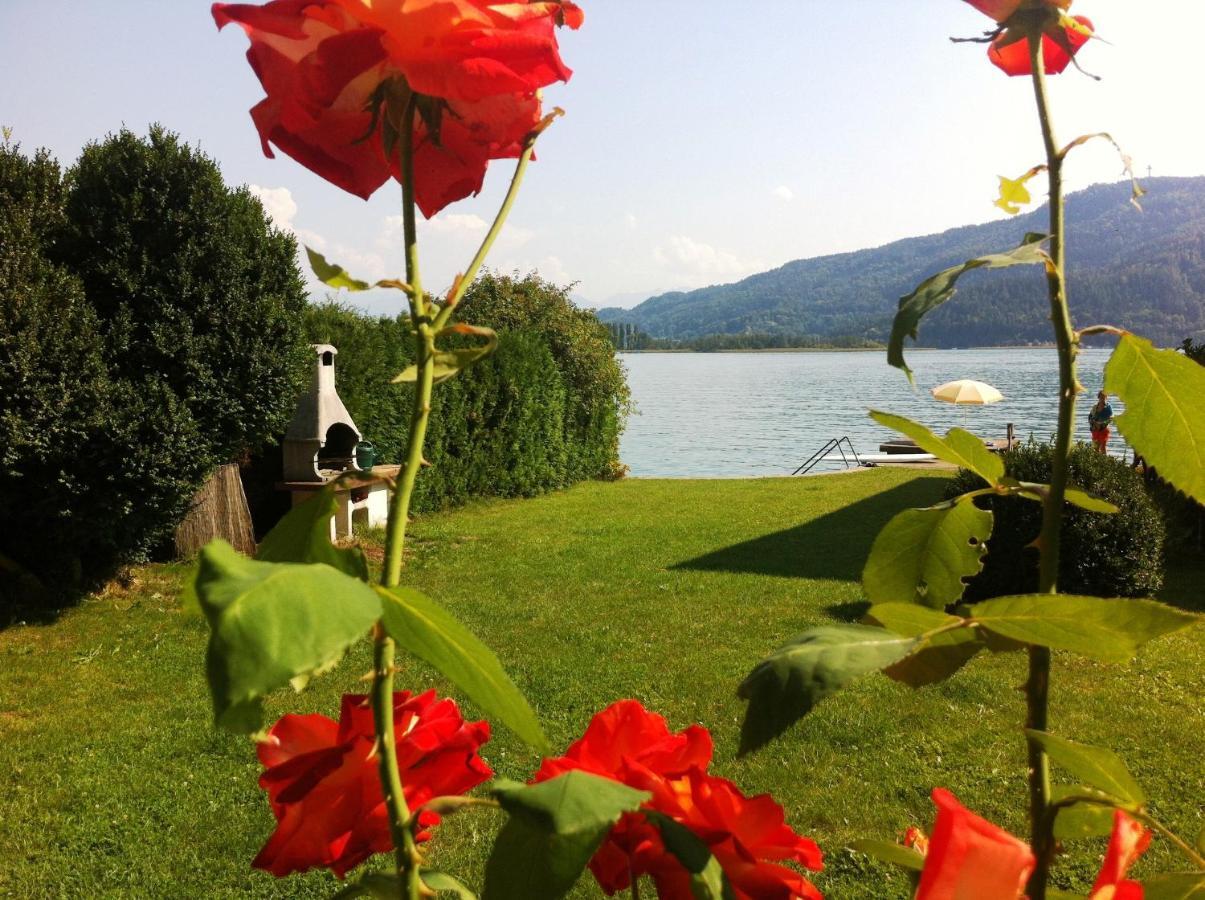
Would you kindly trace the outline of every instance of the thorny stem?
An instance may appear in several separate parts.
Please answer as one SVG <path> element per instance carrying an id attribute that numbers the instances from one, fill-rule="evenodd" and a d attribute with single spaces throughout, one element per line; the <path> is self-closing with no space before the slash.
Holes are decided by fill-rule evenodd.
<path id="1" fill-rule="evenodd" d="M 431 390 L 433 383 L 433 362 L 434 336 L 429 319 L 429 307 L 422 288 L 418 256 L 414 191 L 413 129 L 416 112 L 416 101 L 412 96 L 403 119 L 400 151 L 403 186 L 403 224 L 405 248 L 406 274 L 411 320 L 415 333 L 416 368 L 418 373 L 405 463 L 400 475 L 399 489 L 394 492 L 387 527 L 383 582 L 387 587 L 400 583 L 407 520 L 415 482 L 422 460 L 422 451 L 431 405 Z"/>
<path id="2" fill-rule="evenodd" d="M 411 95 L 404 113 L 401 132 L 401 164 L 403 188 L 403 216 L 406 268 L 410 312 L 416 335 L 416 365 L 418 373 L 406 462 L 401 474 L 400 484 L 394 491 L 387 524 L 385 560 L 381 582 L 387 587 L 396 586 L 400 581 L 406 525 L 415 479 L 422 460 L 422 446 L 429 416 L 433 373 L 433 335 L 426 319 L 427 305 L 422 289 L 418 260 L 414 191 L 413 135 L 417 108 L 416 99 Z M 403 881 L 404 897 L 408 900 L 419 900 L 422 894 L 419 866 L 421 859 L 410 824 L 411 814 L 406 802 L 396 756 L 393 714 L 393 670 L 394 643 L 379 624 L 375 630 L 373 697 L 374 719 L 379 755 L 379 771 L 389 817 L 397 870 Z"/>
<path id="3" fill-rule="evenodd" d="M 417 900 L 418 871 L 419 855 L 408 822 L 410 817 L 397 764 L 394 739 L 393 674 L 394 643 L 378 624 L 374 632 L 374 677 L 372 691 L 372 702 L 378 750 L 378 767 L 389 815 L 390 830 L 395 850 L 395 861 L 398 873 L 403 876 L 409 900 Z M 410 881 L 416 886 L 411 888 Z"/>
<path id="4" fill-rule="evenodd" d="M 1058 431 L 1053 449 L 1051 482 L 1044 500 L 1043 518 L 1039 540 L 1040 552 L 1039 591 L 1056 594 L 1059 568 L 1061 519 L 1068 476 L 1067 462 L 1073 439 L 1073 425 L 1078 384 L 1074 365 L 1078 347 L 1068 311 L 1065 274 L 1065 216 L 1062 177 L 1063 157 L 1058 148 L 1049 111 L 1041 34 L 1029 36 L 1028 42 L 1034 92 L 1046 153 L 1049 183 L 1050 259 L 1047 269 L 1047 287 L 1059 361 Z M 1031 829 L 1031 845 L 1038 861 L 1027 889 L 1032 900 L 1045 900 L 1048 875 L 1055 849 L 1053 831 L 1046 812 L 1051 802 L 1050 763 L 1042 747 L 1031 737 L 1028 747 Z M 1026 727 L 1040 731 L 1048 731 L 1048 698 L 1051 655 L 1049 648 L 1029 647 L 1029 672 L 1026 686 L 1027 708 Z"/>
<path id="5" fill-rule="evenodd" d="M 473 261 L 449 295 L 447 305 L 433 317 L 433 306 L 423 294 L 417 244 L 413 135 L 417 112 L 417 98 L 410 96 L 402 121 L 400 148 L 403 200 L 403 224 L 407 291 L 415 341 L 416 386 L 405 462 L 393 492 L 386 532 L 385 561 L 382 574 L 382 584 L 388 588 L 400 584 L 407 522 L 417 475 L 423 463 L 423 446 L 431 412 L 436 334 L 453 315 L 457 303 L 477 273 L 508 216 L 532 153 L 538 131 L 528 138 L 503 204 Z M 389 815 L 397 869 L 402 878 L 406 900 L 419 900 L 424 891 L 420 876 L 421 857 L 416 846 L 411 812 L 407 806 L 396 758 L 393 721 L 393 642 L 379 625 L 374 632 L 375 643 L 373 682 L 374 718 L 380 755 L 380 774 Z"/>

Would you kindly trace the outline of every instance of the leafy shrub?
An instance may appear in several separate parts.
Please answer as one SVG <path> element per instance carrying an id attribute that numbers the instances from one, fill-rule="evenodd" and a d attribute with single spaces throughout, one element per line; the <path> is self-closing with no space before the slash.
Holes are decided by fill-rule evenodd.
<path id="1" fill-rule="evenodd" d="M 44 249 L 61 222 L 62 198 L 59 166 L 43 152 L 28 160 L 16 146 L 0 145 L 0 335 L 0 523 L 0 574 L 0 592 L 12 600 L 21 584 L 32 588 L 39 580 L 72 582 L 81 572 L 72 548 L 88 545 L 89 522 L 107 505 L 102 485 L 88 483 L 85 467 L 98 448 L 110 405 L 110 385 L 100 350 L 97 318 L 87 303 L 78 279 L 46 258 Z"/>
<path id="2" fill-rule="evenodd" d="M 1141 476 L 1119 460 L 1103 455 L 1086 445 L 1078 445 L 1069 456 L 1070 481 L 1119 507 L 1118 514 L 1093 513 L 1068 505 L 1063 516 L 1059 587 L 1063 593 L 1110 597 L 1148 597 L 1162 586 L 1165 526 L 1158 509 L 1145 490 Z M 993 511 L 995 522 L 983 570 L 969 582 L 965 597 L 970 602 L 999 596 L 1035 592 L 1038 587 L 1037 551 L 1028 545 L 1038 536 L 1041 524 L 1041 504 L 1019 497 L 980 497 L 974 502 Z M 1051 467 L 1051 446 L 1031 442 L 1003 454 L 1008 474 L 1024 481 L 1049 483 Z M 951 497 L 983 486 L 983 482 L 971 472 L 961 469 L 946 493 Z"/>
<path id="3" fill-rule="evenodd" d="M 298 373 L 305 356 L 300 316 L 305 304 L 292 238 L 271 228 L 258 202 L 245 191 L 225 188 L 215 164 L 157 127 L 145 141 L 126 131 L 89 147 L 66 177 L 45 152 L 27 159 L 16 146 L 0 146 L 0 478 L 0 571 L 18 572 L 22 585 L 41 584 L 38 602 L 49 602 L 107 576 L 123 563 L 144 558 L 167 541 L 198 487 L 215 465 L 231 461 L 282 428 L 291 412 Z"/>
<path id="4" fill-rule="evenodd" d="M 568 436 L 565 429 L 567 391 L 542 335 L 515 331 L 502 336 L 495 354 L 440 387 L 428 436 L 428 457 L 434 465 L 416 484 L 416 499 L 421 509 L 461 504 L 474 496 L 532 496 L 573 483 L 566 466 Z"/>
<path id="5" fill-rule="evenodd" d="M 145 140 L 125 129 L 101 142 L 88 145 L 67 175 L 66 228 L 53 249 L 59 261 L 78 275 L 101 322 L 109 365 L 119 376 L 136 382 L 152 378 L 171 391 L 196 424 L 206 467 L 235 459 L 273 437 L 289 422 L 297 379 L 307 358 L 300 323 L 306 300 L 292 236 L 272 228 L 258 200 L 244 188 L 228 189 L 215 162 L 156 125 Z"/>
<path id="6" fill-rule="evenodd" d="M 625 471 L 619 461 L 619 438 L 630 410 L 630 393 L 621 364 L 616 357 L 607 327 L 590 311 L 579 309 L 573 302 L 566 287 L 555 286 L 533 273 L 522 278 L 488 273 L 478 278 L 465 294 L 459 316 L 460 320 L 493 327 L 501 333 L 515 330 L 534 331 L 546 340 L 556 365 L 565 382 L 568 394 L 565 416 L 567 483 L 585 479 L 617 477 Z"/>

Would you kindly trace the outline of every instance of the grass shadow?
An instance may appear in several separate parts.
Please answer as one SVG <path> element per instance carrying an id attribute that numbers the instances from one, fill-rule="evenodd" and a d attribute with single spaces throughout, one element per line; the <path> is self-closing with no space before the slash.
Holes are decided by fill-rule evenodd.
<path id="1" fill-rule="evenodd" d="M 857 580 L 876 535 L 895 514 L 906 508 L 929 506 L 939 501 L 949 481 L 943 477 L 921 477 L 792 527 L 738 543 L 674 565 L 675 570 L 714 571 L 816 579 Z"/>
<path id="2" fill-rule="evenodd" d="M 859 622 L 870 608 L 872 604 L 865 601 L 855 601 L 857 602 L 835 603 L 824 607 L 824 611 L 833 618 L 839 621 L 851 623 Z"/>
<path id="3" fill-rule="evenodd" d="M 1165 578 L 1163 587 L 1158 591 L 1156 597 L 1163 602 L 1191 612 L 1205 612 L 1205 554 L 1191 551 L 1178 551 L 1169 554 L 1165 566 Z"/>

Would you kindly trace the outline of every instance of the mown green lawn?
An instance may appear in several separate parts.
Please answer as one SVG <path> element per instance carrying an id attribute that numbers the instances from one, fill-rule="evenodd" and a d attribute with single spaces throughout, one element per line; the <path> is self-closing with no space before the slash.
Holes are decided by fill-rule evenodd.
<path id="1" fill-rule="evenodd" d="M 971 807 L 1023 836 L 1025 788 L 1019 727 L 1024 660 L 1018 654 L 979 659 L 948 683 L 915 691 L 876 675 L 826 702 L 788 736 L 748 759 L 734 759 L 741 709 L 734 686 L 763 654 L 803 627 L 860 616 L 859 569 L 876 531 L 898 509 L 933 502 L 943 488 L 940 475 L 878 470 L 808 479 L 597 482 L 537 500 L 491 503 L 420 519 L 414 527 L 409 580 L 456 611 L 497 653 L 536 709 L 558 750 L 580 734 L 591 714 L 618 697 L 636 697 L 680 727 L 701 721 L 717 739 L 714 771 L 737 781 L 747 793 L 770 791 L 785 805 L 790 823 L 823 845 L 828 867 L 814 880 L 832 898 L 906 897 L 903 878 L 842 848 L 856 837 L 893 838 L 910 825 L 931 822 L 930 788 L 946 785 Z M 202 672 L 205 624 L 179 612 L 179 567 L 141 568 L 128 588 L 114 587 L 47 625 L 16 626 L 0 633 L 0 895 L 18 897 L 323 897 L 333 892 L 334 877 L 320 872 L 280 882 L 247 866 L 272 826 L 251 743 L 213 730 Z M 1052 723 L 1059 733 L 1111 747 L 1127 759 L 1162 817 L 1192 839 L 1202 826 L 1205 628 L 1153 643 L 1129 667 L 1111 667 L 1060 654 L 1055 661 Z M 495 822 L 486 814 L 449 820 L 434 841 L 434 864 L 477 881 Z M 370 660 L 365 647 L 301 695 L 278 698 L 269 710 L 335 713 L 340 692 L 361 689 Z M 1205 565 L 1199 560 L 1173 565 L 1164 599 L 1191 608 L 1204 608 Z M 484 754 L 501 775 L 526 779 L 538 761 L 500 728 Z M 1087 889 L 1102 844 L 1076 845 L 1059 869 L 1058 884 Z M 398 686 L 447 688 L 423 666 L 410 662 Z M 1166 843 L 1157 840 L 1139 872 L 1173 865 Z M 600 896 L 588 876 L 574 896 Z"/>

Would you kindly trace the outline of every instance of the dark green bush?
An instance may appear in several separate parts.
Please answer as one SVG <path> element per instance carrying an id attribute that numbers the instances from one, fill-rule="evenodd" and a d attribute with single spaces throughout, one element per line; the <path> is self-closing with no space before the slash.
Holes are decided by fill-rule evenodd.
<path id="1" fill-rule="evenodd" d="M 14 146 L 0 145 L 0 524 L 0 595 L 12 601 L 20 588 L 26 602 L 39 580 L 49 587 L 78 580 L 82 569 L 76 548 L 89 546 L 91 523 L 103 516 L 110 501 L 103 485 L 88 477 L 87 463 L 102 449 L 111 409 L 111 387 L 102 358 L 96 316 L 86 301 L 78 278 L 48 260 L 44 252 L 54 232 L 61 226 L 62 198 L 59 167 L 44 152 L 29 160 Z"/>
<path id="2" fill-rule="evenodd" d="M 1069 458 L 1071 482 L 1120 507 L 1117 514 L 1092 513 L 1067 505 L 1063 521 L 1058 589 L 1065 593 L 1109 597 L 1150 597 L 1162 585 L 1165 525 L 1158 509 L 1147 493 L 1141 476 L 1123 462 L 1099 453 L 1087 445 L 1078 445 Z M 1021 498 L 985 497 L 975 500 L 980 507 L 992 509 L 995 519 L 983 570 L 969 582 L 964 598 L 971 602 L 998 596 L 1034 592 L 1038 589 L 1037 551 L 1029 546 L 1040 531 L 1042 508 L 1039 503 Z M 1003 454 L 1007 473 L 1023 481 L 1049 483 L 1051 468 L 1051 447 L 1032 442 Z M 982 480 L 972 473 L 961 469 L 948 490 L 950 497 L 984 486 Z"/>
<path id="3" fill-rule="evenodd" d="M 45 152 L 26 159 L 16 146 L 0 145 L 0 522 L 0 571 L 19 572 L 22 585 L 42 583 L 41 602 L 51 602 L 110 574 L 119 565 L 145 557 L 167 541 L 212 467 L 243 455 L 283 428 L 294 405 L 297 377 L 306 357 L 301 319 L 305 303 L 292 237 L 273 230 L 260 206 L 245 190 L 226 189 L 213 162 L 156 127 L 145 141 L 126 131 L 87 148 L 66 179 Z"/>
<path id="4" fill-rule="evenodd" d="M 215 162 L 156 125 L 144 140 L 126 129 L 86 148 L 67 176 L 66 227 L 53 249 L 58 261 L 80 277 L 89 303 L 96 309 L 104 335 L 106 359 L 114 373 L 135 383 L 152 378 L 170 391 L 195 423 L 206 467 L 233 460 L 273 438 L 288 422 L 299 372 L 307 360 L 300 323 L 306 300 L 292 236 L 272 228 L 259 202 L 244 188 L 228 189 Z"/>

